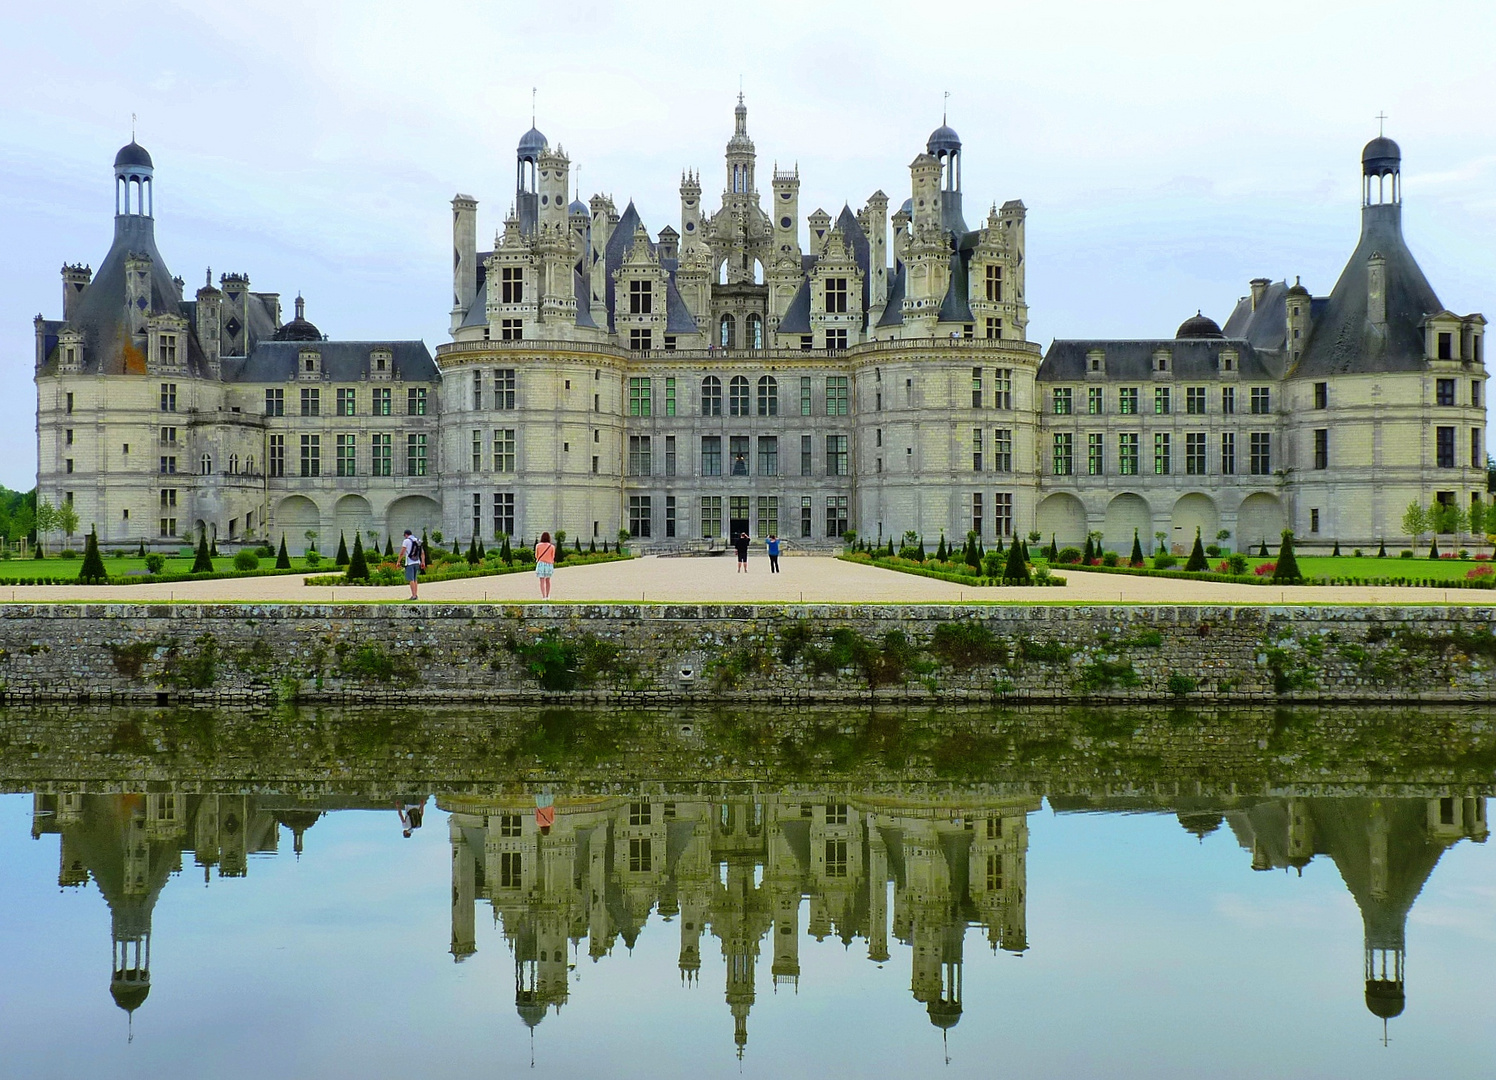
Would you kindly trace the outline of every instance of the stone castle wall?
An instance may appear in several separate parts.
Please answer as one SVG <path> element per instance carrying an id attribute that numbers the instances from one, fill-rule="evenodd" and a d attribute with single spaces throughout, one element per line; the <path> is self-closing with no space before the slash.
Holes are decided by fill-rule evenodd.
<path id="1" fill-rule="evenodd" d="M 1486 702 L 1496 698 L 1496 611 L 1490 608 L 804 605 L 89 605 L 15 605 L 0 608 L 0 686 L 6 703 L 65 701 L 233 704 L 243 702 L 609 702 L 642 705 L 717 701 L 762 703 L 1167 701 L 1223 704 L 1294 702 Z"/>

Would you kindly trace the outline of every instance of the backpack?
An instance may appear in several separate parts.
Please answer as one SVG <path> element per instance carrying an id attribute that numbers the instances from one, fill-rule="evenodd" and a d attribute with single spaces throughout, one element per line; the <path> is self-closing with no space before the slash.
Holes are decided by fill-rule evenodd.
<path id="1" fill-rule="evenodd" d="M 424 564 L 425 559 L 423 546 L 419 538 L 412 536 L 409 558 L 417 564 Z"/>

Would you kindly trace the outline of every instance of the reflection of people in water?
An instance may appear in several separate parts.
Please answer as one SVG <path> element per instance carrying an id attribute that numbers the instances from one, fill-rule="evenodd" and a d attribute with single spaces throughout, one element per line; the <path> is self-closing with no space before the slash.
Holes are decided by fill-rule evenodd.
<path id="1" fill-rule="evenodd" d="M 553 793 L 547 788 L 536 794 L 535 816 L 537 827 L 542 835 L 548 835 L 551 827 L 554 823 L 555 815 Z"/>
<path id="2" fill-rule="evenodd" d="M 424 808 L 424 802 L 417 804 L 396 802 L 397 812 L 401 822 L 402 830 L 404 838 L 410 838 L 413 830 L 421 828 Z"/>

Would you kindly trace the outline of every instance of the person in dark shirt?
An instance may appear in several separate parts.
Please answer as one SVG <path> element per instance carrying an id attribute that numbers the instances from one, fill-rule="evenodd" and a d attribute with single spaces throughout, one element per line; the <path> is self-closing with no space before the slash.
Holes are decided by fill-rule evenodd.
<path id="1" fill-rule="evenodd" d="M 779 573 L 779 559 L 781 542 L 776 534 L 771 534 L 767 541 L 767 550 L 770 563 L 771 573 Z"/>
<path id="2" fill-rule="evenodd" d="M 749 545 L 749 537 L 746 530 L 734 538 L 733 543 L 737 556 L 737 564 L 738 572 L 747 573 L 747 561 Z"/>

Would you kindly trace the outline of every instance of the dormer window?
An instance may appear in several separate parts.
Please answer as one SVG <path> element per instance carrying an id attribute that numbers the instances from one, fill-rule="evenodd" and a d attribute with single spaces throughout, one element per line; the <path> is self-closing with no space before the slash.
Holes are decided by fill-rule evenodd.
<path id="1" fill-rule="evenodd" d="M 1154 353 L 1154 371 L 1158 373 L 1167 373 L 1169 370 L 1169 363 L 1170 355 L 1167 350 L 1160 350 Z"/>
<path id="2" fill-rule="evenodd" d="M 1103 350 L 1099 349 L 1091 349 L 1087 354 L 1086 369 L 1088 373 L 1101 375 L 1105 373 L 1105 354 Z"/>
<path id="3" fill-rule="evenodd" d="M 1219 371 L 1223 373 L 1234 373 L 1237 369 L 1238 354 L 1233 350 L 1223 350 L 1218 356 L 1218 363 Z"/>
<path id="4" fill-rule="evenodd" d="M 314 350 L 304 350 L 299 353 L 299 360 L 298 371 L 301 378 L 315 378 L 320 376 L 321 362 L 320 353 Z"/>
<path id="5" fill-rule="evenodd" d="M 1454 360 L 1453 349 L 1453 333 L 1445 331 L 1440 331 L 1437 336 L 1437 359 L 1444 360 Z"/>
<path id="6" fill-rule="evenodd" d="M 164 365 L 173 366 L 177 363 L 178 347 L 177 334 L 161 334 L 158 340 L 158 361 Z"/>
<path id="7" fill-rule="evenodd" d="M 375 380 L 388 380 L 392 378 L 393 372 L 393 356 L 390 350 L 382 348 L 372 350 L 370 354 L 369 367 L 370 377 Z"/>

